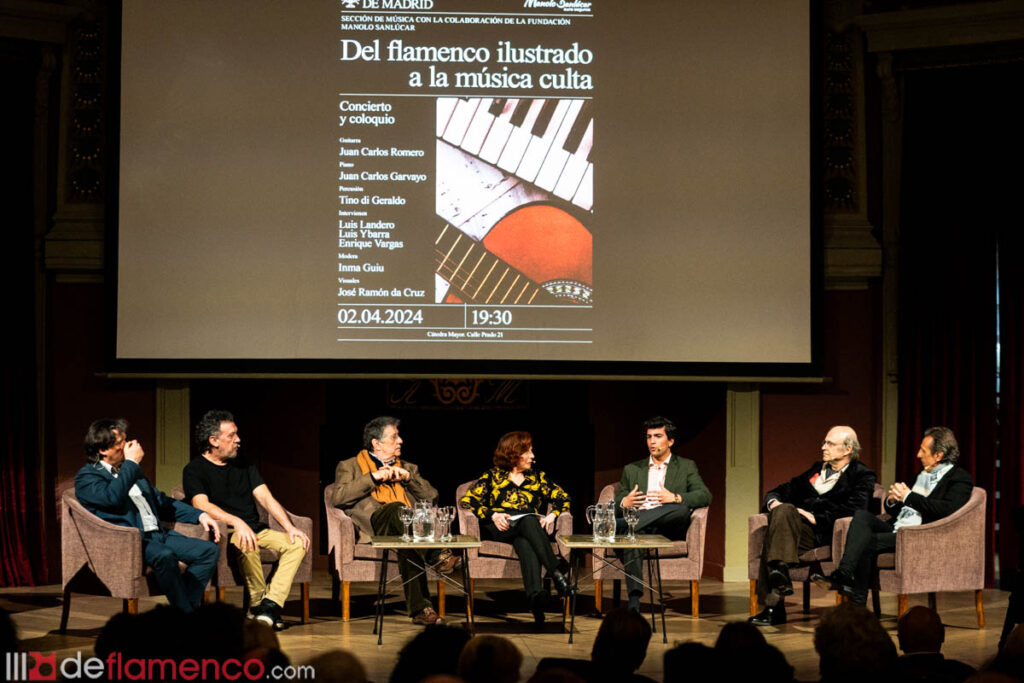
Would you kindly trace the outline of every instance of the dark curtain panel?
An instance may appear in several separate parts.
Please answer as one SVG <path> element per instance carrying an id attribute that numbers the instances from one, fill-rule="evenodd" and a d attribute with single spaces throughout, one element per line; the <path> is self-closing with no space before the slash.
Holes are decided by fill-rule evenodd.
<path id="1" fill-rule="evenodd" d="M 993 581 L 994 495 L 996 488 L 996 307 L 996 246 L 998 229 L 1009 211 L 1012 196 L 1002 193 L 1003 164 L 994 163 L 1012 123 L 1007 111 L 1013 86 L 1005 67 L 963 67 L 914 71 L 906 74 L 902 208 L 899 263 L 899 333 L 900 395 L 897 478 L 911 484 L 920 468 L 915 458 L 924 428 L 942 424 L 954 430 L 961 448 L 960 463 L 989 494 L 989 522 L 987 530 L 988 582 Z"/>
<path id="2" fill-rule="evenodd" d="M 999 253 L 1000 267 L 1000 406 L 999 420 L 1000 454 L 999 479 L 1001 498 L 997 515 L 1000 522 L 997 551 L 999 556 L 1002 577 L 1009 577 L 1014 569 L 1024 569 L 1024 550 L 1021 546 L 1021 535 L 1024 531 L 1024 514 L 1020 510 L 1024 500 L 1024 373 L 1024 274 L 1020 261 L 1024 253 L 1024 218 L 1018 218 L 1003 225 L 1000 235 Z M 1024 152 L 1024 139 L 1017 137 L 1018 154 Z M 1007 581 L 1002 580 L 1003 588 L 1008 588 Z"/>
<path id="3" fill-rule="evenodd" d="M 39 59 L 34 50 L 15 41 L 0 41 L 0 90 L 4 95 L 4 104 L 0 110 L 0 176 L 10 180 L 0 185 L 5 263 L 3 270 L 5 299 L 4 319 L 6 324 L 4 368 L 0 412 L 3 422 L 3 441 L 0 452 L 0 586 L 33 585 L 46 582 L 43 537 L 39 451 L 36 437 L 35 318 L 35 255 L 33 231 L 33 200 L 32 169 L 35 91 L 35 77 Z"/>

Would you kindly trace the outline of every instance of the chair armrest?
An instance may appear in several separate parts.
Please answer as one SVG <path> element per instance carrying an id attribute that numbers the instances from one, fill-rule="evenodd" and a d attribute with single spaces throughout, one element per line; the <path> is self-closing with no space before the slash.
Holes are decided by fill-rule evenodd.
<path id="1" fill-rule="evenodd" d="M 354 560 L 354 549 L 356 541 L 356 532 L 353 520 L 343 510 L 329 505 L 326 509 L 327 525 L 328 552 L 334 552 L 336 569 L 340 572 L 343 564 L 348 564 Z"/>
<path id="2" fill-rule="evenodd" d="M 984 581 L 984 514 L 982 508 L 981 514 L 970 516 L 953 515 L 930 523 L 916 526 L 902 527 L 896 531 L 895 573 L 902 576 L 909 567 L 948 567 L 954 557 L 957 574 L 978 573 Z M 974 516 L 978 517 L 979 524 L 971 524 Z"/>
<path id="3" fill-rule="evenodd" d="M 702 574 L 703 566 L 707 522 L 709 513 L 709 505 L 695 509 L 691 514 L 691 522 L 687 532 L 686 542 L 688 558 L 695 562 L 698 566 L 699 574 Z"/>
<path id="4" fill-rule="evenodd" d="M 481 539 L 480 530 L 480 521 L 471 510 L 464 509 L 457 506 L 459 529 L 461 534 L 470 536 L 476 539 Z M 469 549 L 468 556 L 470 560 L 476 560 L 479 556 L 479 549 Z"/>
<path id="5" fill-rule="evenodd" d="M 144 566 L 140 531 L 134 527 L 122 526 L 105 521 L 78 504 L 77 509 L 64 509 L 65 514 L 71 517 L 67 521 L 74 529 L 89 567 L 104 584 L 111 588 L 112 592 L 127 596 L 133 579 L 142 575 Z M 65 585 L 73 577 L 65 574 L 64 581 Z"/>
<path id="6" fill-rule="evenodd" d="M 566 512 L 559 515 L 555 521 L 555 534 L 556 538 L 561 535 L 571 535 L 573 532 L 573 518 L 571 512 Z M 564 558 L 568 559 L 569 555 L 569 549 L 561 544 L 556 542 L 559 554 Z"/>
<path id="7" fill-rule="evenodd" d="M 313 527 L 312 518 L 308 517 L 297 515 L 285 509 L 285 512 L 288 517 L 290 523 L 295 527 L 304 532 L 307 536 L 311 536 Z M 285 531 L 276 518 L 269 516 L 269 524 L 270 528 L 279 531 Z"/>
<path id="8" fill-rule="evenodd" d="M 831 548 L 832 546 L 832 560 L 837 566 L 843 555 L 850 525 L 853 519 L 852 515 L 835 520 L 833 528 L 832 541 Z"/>

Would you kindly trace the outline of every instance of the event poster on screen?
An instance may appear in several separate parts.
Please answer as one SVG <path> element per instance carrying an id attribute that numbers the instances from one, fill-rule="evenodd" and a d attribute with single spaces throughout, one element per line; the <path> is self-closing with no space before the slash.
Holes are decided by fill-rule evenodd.
<path id="1" fill-rule="evenodd" d="M 769 10 L 756 2 L 592 2 L 585 0 L 272 0 L 166 3 L 142 0 L 122 5 L 117 357 L 123 359 L 386 359 L 710 363 L 809 363 L 811 354 L 810 80 L 807 2 L 782 1 Z"/>

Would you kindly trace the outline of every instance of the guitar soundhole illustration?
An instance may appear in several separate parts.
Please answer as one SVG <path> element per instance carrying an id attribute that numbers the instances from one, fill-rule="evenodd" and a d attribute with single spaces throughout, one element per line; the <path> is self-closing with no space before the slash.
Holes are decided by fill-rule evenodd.
<path id="1" fill-rule="evenodd" d="M 519 304 L 589 304 L 593 302 L 592 271 L 592 235 L 582 223 L 566 211 L 546 204 L 535 204 L 516 209 L 496 223 L 480 243 L 448 224 L 435 242 L 437 271 L 452 287 L 446 300 L 452 302 Z"/>

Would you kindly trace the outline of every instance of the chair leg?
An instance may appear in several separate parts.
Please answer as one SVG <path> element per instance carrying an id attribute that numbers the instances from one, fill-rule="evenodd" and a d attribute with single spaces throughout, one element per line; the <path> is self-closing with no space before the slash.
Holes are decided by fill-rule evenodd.
<path id="1" fill-rule="evenodd" d="M 841 593 L 837 591 L 835 597 L 835 603 L 837 606 L 843 604 L 848 601 L 848 597 Z"/>
<path id="2" fill-rule="evenodd" d="M 64 589 L 61 619 L 59 630 L 62 634 L 66 632 L 70 609 L 71 591 L 67 588 Z"/>
<path id="3" fill-rule="evenodd" d="M 749 579 L 749 602 L 750 616 L 756 616 L 758 603 L 757 594 L 757 581 L 754 579 Z"/>
<path id="4" fill-rule="evenodd" d="M 693 580 L 690 582 L 691 600 L 691 616 L 695 619 L 699 618 L 699 601 L 700 597 L 699 588 L 699 580 Z"/>
<path id="5" fill-rule="evenodd" d="M 226 594 L 226 589 L 222 587 L 219 587 L 216 589 L 217 599 L 218 602 L 224 602 Z"/>
<path id="6" fill-rule="evenodd" d="M 898 612 L 897 617 L 902 617 L 907 610 L 908 596 L 907 594 L 898 594 Z"/>
<path id="7" fill-rule="evenodd" d="M 134 598 L 130 599 L 123 599 L 123 612 L 132 615 L 137 615 L 139 611 L 139 602 L 138 598 Z"/>
<path id="8" fill-rule="evenodd" d="M 810 613 L 810 608 L 811 604 L 810 597 L 810 587 L 811 585 L 809 580 L 803 582 L 802 605 L 802 609 L 804 614 Z"/>
<path id="9" fill-rule="evenodd" d="M 881 617 L 880 596 L 880 591 L 873 588 L 871 592 L 872 596 L 872 605 L 874 613 L 876 617 Z"/>
<path id="10" fill-rule="evenodd" d="M 202 604 L 209 604 L 211 600 L 211 590 L 208 589 L 204 591 L 202 599 Z"/>
<path id="11" fill-rule="evenodd" d="M 349 621 L 350 617 L 350 581 L 342 581 L 341 586 L 342 619 L 345 622 Z"/>
<path id="12" fill-rule="evenodd" d="M 985 621 L 983 609 L 983 590 L 975 590 L 975 598 L 976 610 L 979 628 L 985 628 Z"/>
<path id="13" fill-rule="evenodd" d="M 470 578 L 468 581 L 468 585 L 469 591 L 466 597 L 466 615 L 467 621 L 472 624 L 472 618 L 474 606 L 475 579 Z"/>
<path id="14" fill-rule="evenodd" d="M 438 615 L 442 618 L 444 618 L 446 614 L 446 587 L 444 582 L 438 579 L 437 584 Z"/>
<path id="15" fill-rule="evenodd" d="M 594 596 L 595 610 L 600 614 L 602 610 L 602 598 L 603 580 L 599 579 L 594 579 Z"/>
<path id="16" fill-rule="evenodd" d="M 937 612 L 937 601 L 935 592 L 928 592 L 928 605 L 930 609 Z"/>
<path id="17" fill-rule="evenodd" d="M 310 582 L 304 582 L 300 585 L 300 589 L 302 598 L 302 614 L 301 623 L 306 624 L 309 620 L 309 606 L 310 586 Z"/>

